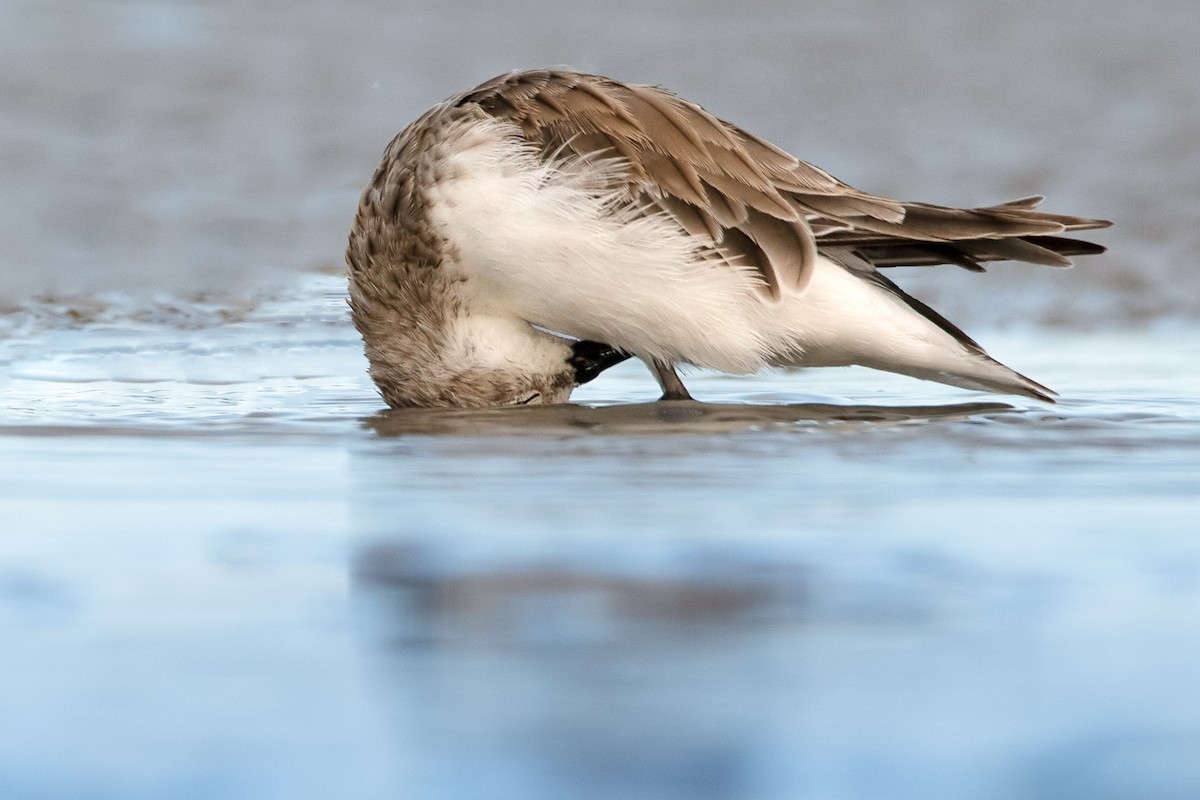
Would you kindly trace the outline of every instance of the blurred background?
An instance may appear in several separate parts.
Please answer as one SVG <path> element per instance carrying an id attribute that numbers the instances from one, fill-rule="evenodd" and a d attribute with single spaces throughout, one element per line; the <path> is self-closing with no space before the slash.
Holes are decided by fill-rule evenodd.
<path id="1" fill-rule="evenodd" d="M 705 798 L 1182 799 L 1200 795 L 1200 304 L 1200 54 L 1195 0 L 707 2 L 383 2 L 379 0 L 0 0 L 0 799 L 413 798 L 701 800 Z M 935 385 L 858 370 L 687 378 L 708 411 L 639 406 L 658 394 L 644 367 L 627 362 L 578 392 L 579 407 L 521 415 L 384 413 L 345 310 L 342 253 L 359 194 L 391 136 L 431 105 L 504 71 L 555 64 L 667 87 L 868 192 L 962 206 L 1045 193 L 1047 210 L 1115 220 L 1095 237 L 1112 250 L 1066 271 L 1002 263 L 982 277 L 958 270 L 900 271 L 894 277 L 1014 365 L 1062 392 L 1061 404 L 1009 406 Z"/>
<path id="2" fill-rule="evenodd" d="M 951 316 L 966 314 L 996 323 L 1010 316 L 1069 325 L 1140 324 L 1167 316 L 1197 318 L 1196 225 L 1200 167 L 1200 55 L 1192 46 L 1196 8 L 1186 0 L 1158 0 L 1142 5 L 1090 2 L 886 3 L 869 0 L 753 3 L 735 8 L 718 2 L 584 2 L 565 7 L 535 2 L 263 2 L 6 0 L 0 7 L 0 202 L 0 296 L 10 301 L 30 294 L 99 289 L 232 291 L 289 280 L 299 271 L 337 268 L 355 201 L 387 141 L 406 123 L 436 102 L 507 70 L 555 64 L 668 87 L 869 192 L 949 204 L 985 204 L 1036 193 L 1048 195 L 1047 209 L 1114 219 L 1120 224 L 1104 236 L 1115 256 L 1067 275 L 1021 266 L 1000 268 L 984 293 L 968 275 L 920 279 Z"/>

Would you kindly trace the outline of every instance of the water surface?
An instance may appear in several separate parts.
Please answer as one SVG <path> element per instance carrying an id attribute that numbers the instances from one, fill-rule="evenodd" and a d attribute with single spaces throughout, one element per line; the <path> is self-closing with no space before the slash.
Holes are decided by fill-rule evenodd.
<path id="1" fill-rule="evenodd" d="M 555 798 L 1193 798 L 1200 795 L 1200 539 L 1200 317 L 1197 313 L 1198 93 L 1194 3 L 1025 3 L 591 3 L 575 4 L 138 2 L 6 2 L 0 20 L 0 486 L 0 798 L 32 798 Z M 1052 210 L 1116 218 L 1099 236 L 1113 251 L 1070 272 L 997 264 L 988 275 L 912 270 L 896 275 L 1009 363 L 1062 393 L 1058 405 L 970 393 L 859 369 L 685 378 L 700 403 L 657 405 L 654 379 L 637 363 L 622 364 L 579 392 L 569 408 L 472 412 L 387 412 L 377 398 L 346 312 L 340 254 L 356 199 L 388 138 L 433 102 L 509 68 L 559 63 L 669 86 L 870 191 L 950 203 L 989 203 L 1045 192 Z"/>
<path id="2" fill-rule="evenodd" d="M 1199 339 L 1188 329 L 1149 334 L 1037 332 L 984 336 L 1000 354 L 1063 392 L 1060 405 L 989 398 L 867 371 L 833 370 L 743 378 L 693 374 L 688 385 L 708 403 L 653 404 L 654 379 L 636 363 L 611 370 L 567 408 L 474 412 L 385 411 L 370 387 L 336 276 L 315 276 L 288 294 L 244 311 L 98 305 L 86 313 L 43 305 L 9 316 L 0 354 L 5 405 L 0 412 L 0 621 L 7 645 L 0 666 L 0 795 L 15 797 L 724 797 L 1183 797 L 1199 785 L 1200 706 L 1192 702 L 1200 659 L 1200 544 L 1193 532 L 1200 503 Z"/>

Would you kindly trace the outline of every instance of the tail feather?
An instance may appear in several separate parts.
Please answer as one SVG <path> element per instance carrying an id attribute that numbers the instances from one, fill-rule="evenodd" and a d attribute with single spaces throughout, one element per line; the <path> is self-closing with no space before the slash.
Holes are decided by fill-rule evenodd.
<path id="1" fill-rule="evenodd" d="M 884 275 L 838 253 L 837 259 L 823 258 L 807 299 L 800 297 L 796 316 L 808 317 L 827 338 L 816 348 L 812 339 L 797 357 L 780 359 L 780 365 L 811 366 L 858 365 L 973 390 L 1019 395 L 1054 403 L 1053 390 L 1010 368 L 988 355 L 981 345 L 931 307 L 909 295 Z M 833 309 L 823 320 L 812 319 L 817 309 Z"/>
<path id="2" fill-rule="evenodd" d="M 983 271 L 982 262 L 1002 260 L 1025 261 L 1049 266 L 1066 267 L 1071 265 L 1070 256 L 1102 254 L 1106 248 L 1085 240 L 1058 235 L 1062 233 L 1104 228 L 1112 224 L 1106 220 L 1043 212 L 1035 209 L 1043 198 L 1035 196 L 983 208 L 960 209 L 917 203 L 904 203 L 905 215 L 900 223 L 887 223 L 865 220 L 852 227 L 815 219 L 818 246 L 822 248 L 848 248 L 877 267 L 914 266 L 954 264 L 972 271 Z"/>
<path id="3" fill-rule="evenodd" d="M 1052 403 L 1056 394 L 1053 390 L 1010 368 L 993 358 L 973 339 L 931 307 L 908 294 L 882 275 L 875 273 L 873 281 L 897 297 L 923 318 L 951 336 L 962 349 L 960 353 L 944 353 L 929 363 L 916 362 L 912 363 L 894 362 L 868 365 L 876 368 L 968 389 L 1020 395 Z"/>
<path id="4" fill-rule="evenodd" d="M 976 362 L 952 370 L 931 368 L 902 364 L 874 365 L 881 369 L 971 390 L 1020 395 L 1050 403 L 1055 403 L 1056 392 L 1049 388 L 1010 368 L 989 356 L 976 356 Z"/>

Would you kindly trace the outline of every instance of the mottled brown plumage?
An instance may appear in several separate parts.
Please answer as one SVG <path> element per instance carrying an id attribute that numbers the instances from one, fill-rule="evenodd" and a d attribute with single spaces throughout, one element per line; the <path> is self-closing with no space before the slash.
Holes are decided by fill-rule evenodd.
<path id="1" fill-rule="evenodd" d="M 847 246 L 878 267 L 953 263 L 977 271 L 981 262 L 1011 259 L 1055 266 L 1069 266 L 1068 256 L 1104 252 L 1100 246 L 1055 235 L 1063 232 L 1106 227 L 1108 221 L 1042 213 L 1034 209 L 1042 197 L 1031 197 L 987 208 L 959 209 L 890 199 L 867 194 L 659 87 L 619 82 L 588 74 L 554 69 L 503 74 L 450 102 L 461 107 L 477 106 L 492 116 L 517 122 L 526 137 L 551 153 L 565 150 L 576 154 L 614 154 L 628 162 L 627 186 L 630 196 L 671 214 L 688 233 L 709 236 L 728 257 L 759 269 L 768 292 L 777 298 L 782 285 L 802 290 L 818 248 Z"/>
<path id="2" fill-rule="evenodd" d="M 444 131 L 439 125 L 412 124 L 391 142 L 360 202 L 345 254 L 350 271 L 349 300 L 354 324 L 363 337 L 371 375 L 386 402 L 393 407 L 482 406 L 511 404 L 529 398 L 564 403 L 575 383 L 565 363 L 559 373 L 505 372 L 446 357 L 455 351 L 453 320 L 466 312 L 457 285 L 462 279 L 444 268 L 446 258 L 453 255 L 453 246 L 440 236 L 428 217 L 430 187 L 447 177 L 438 170 L 443 166 L 436 156 Z M 475 111 L 450 111 L 450 115 L 469 125 Z"/>
<path id="3" fill-rule="evenodd" d="M 944 362 L 900 355 L 896 342 L 872 350 L 862 342 L 892 336 L 893 330 L 840 329 L 841 294 L 794 305 L 777 321 L 744 304 L 728 316 L 726 332 L 755 318 L 768 334 L 800 337 L 768 343 L 747 357 L 761 365 L 817 366 L 856 363 L 968 387 L 1010 391 L 1048 400 L 1047 389 L 993 361 L 967 335 L 877 273 L 877 267 L 949 264 L 980 272 L 984 262 L 1008 259 L 1065 267 L 1069 256 L 1103 252 L 1103 247 L 1062 234 L 1108 226 L 1107 221 L 1039 212 L 1037 196 L 986 208 L 961 209 L 889 199 L 862 192 L 663 89 L 564 70 L 538 70 L 502 75 L 431 109 L 393 139 L 360 203 L 347 248 L 353 321 L 364 338 L 372 376 L 391 406 L 472 406 L 565 401 L 578 379 L 569 342 L 539 329 L 586 339 L 599 327 L 614 333 L 607 341 L 648 361 L 669 396 L 687 396 L 673 368 L 676 363 L 714 364 L 664 340 L 652 342 L 644 317 L 624 342 L 612 318 L 550 323 L 529 310 L 550 297 L 522 283 L 524 295 L 503 297 L 506 311 L 522 330 L 497 336 L 468 329 L 473 318 L 498 314 L 478 264 L 458 252 L 463 241 L 451 241 L 436 217 L 456 204 L 437 192 L 467 182 L 461 154 L 505 141 L 515 160 L 527 149 L 554 171 L 587 171 L 614 220 L 670 219 L 664 232 L 695 243 L 694 270 L 737 270 L 753 277 L 751 292 L 767 305 L 803 296 L 818 267 L 856 274 L 870 289 L 849 288 L 847 326 L 858 325 L 863 309 L 854 296 L 870 305 L 882 291 L 951 337 L 961 351 Z M 684 292 L 670 310 L 686 313 L 691 297 Z M 467 230 L 498 224 L 497 219 L 470 219 Z M 826 319 L 817 336 L 804 320 Z M 823 292 L 842 279 L 826 271 Z M 927 336 L 914 326 L 899 338 Z M 699 341 L 681 334 L 671 341 Z"/>

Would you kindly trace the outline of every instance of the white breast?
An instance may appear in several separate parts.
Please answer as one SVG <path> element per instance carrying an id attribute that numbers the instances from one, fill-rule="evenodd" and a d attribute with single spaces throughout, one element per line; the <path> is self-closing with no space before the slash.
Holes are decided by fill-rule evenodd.
<path id="1" fill-rule="evenodd" d="M 756 325 L 746 324 L 762 303 L 752 272 L 704 256 L 703 242 L 684 234 L 672 219 L 662 214 L 646 215 L 609 189 L 611 176 L 621 163 L 608 159 L 543 161 L 509 123 L 476 121 L 447 157 L 446 178 L 430 191 L 432 221 L 453 248 L 456 265 L 466 279 L 472 307 L 483 313 L 511 314 L 548 329 L 579 338 L 602 341 L 647 358 L 696 363 L 731 372 L 750 372 L 762 367 L 769 348 Z"/>
<path id="2" fill-rule="evenodd" d="M 754 372 L 769 364 L 829 366 L 857 363 L 912 373 L 961 368 L 979 358 L 896 296 L 824 257 L 818 257 L 810 284 L 801 293 L 786 291 L 778 302 L 766 298 L 753 271 L 712 258 L 710 241 L 684 233 L 669 216 L 645 213 L 613 190 L 612 171 L 623 169 L 618 160 L 572 158 L 544 161 L 509 122 L 473 120 L 441 148 L 440 180 L 430 191 L 430 218 L 453 248 L 452 265 L 464 278 L 462 290 L 471 314 L 521 321 L 574 337 L 605 342 L 648 359 L 688 363 L 734 373 Z"/>

